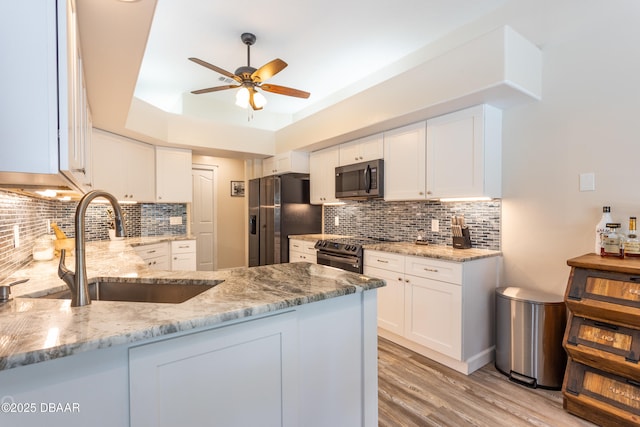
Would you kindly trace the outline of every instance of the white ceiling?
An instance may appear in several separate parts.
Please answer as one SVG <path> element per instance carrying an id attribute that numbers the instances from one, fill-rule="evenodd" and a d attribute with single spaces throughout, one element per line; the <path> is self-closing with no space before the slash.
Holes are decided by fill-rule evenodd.
<path id="1" fill-rule="evenodd" d="M 252 0 L 235 3 L 214 0 L 140 0 L 131 4 L 115 0 L 76 0 L 89 98 L 95 126 L 116 132 L 125 127 L 127 113 L 133 96 L 168 112 L 229 121 L 240 126 L 259 126 L 265 129 L 276 130 L 348 97 L 388 77 L 377 76 L 376 72 L 458 28 L 505 4 L 509 0 L 405 0 L 401 2 L 353 0 L 273 0 L 268 2 Z M 187 60 L 192 55 L 231 72 L 246 63 L 246 46 L 239 40 L 242 32 L 253 32 L 258 40 L 251 50 L 251 65 L 256 68 L 278 57 L 290 65 L 267 82 L 311 92 L 310 99 L 301 99 L 264 92 L 268 102 L 264 110 L 254 113 L 254 120 L 249 122 L 245 111 L 234 105 L 235 89 L 200 95 L 189 94 L 192 90 L 225 84 L 217 73 Z"/>

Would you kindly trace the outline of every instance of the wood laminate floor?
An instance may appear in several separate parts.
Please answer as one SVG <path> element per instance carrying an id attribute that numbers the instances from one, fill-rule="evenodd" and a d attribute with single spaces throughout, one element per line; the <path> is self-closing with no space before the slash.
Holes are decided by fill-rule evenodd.
<path id="1" fill-rule="evenodd" d="M 467 376 L 437 363 L 412 351 L 379 337 L 378 341 L 379 401 L 379 427 L 403 426 L 485 426 L 489 427 L 504 426 L 549 426 L 553 427 L 568 426 L 595 426 L 562 410 L 562 392 L 539 389 L 531 389 L 515 384 L 489 364 Z"/>

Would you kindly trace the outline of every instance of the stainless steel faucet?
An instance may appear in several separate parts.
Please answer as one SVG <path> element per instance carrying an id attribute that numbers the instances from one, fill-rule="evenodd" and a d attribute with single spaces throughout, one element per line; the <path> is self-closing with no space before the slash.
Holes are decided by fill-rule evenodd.
<path id="1" fill-rule="evenodd" d="M 96 190 L 88 193 L 81 199 L 77 207 L 75 215 L 75 273 L 68 269 L 65 264 L 65 249 L 61 250 L 60 262 L 58 272 L 59 277 L 65 282 L 72 292 L 71 306 L 74 307 L 89 305 L 91 301 L 88 288 L 86 268 L 85 247 L 85 219 L 86 209 L 93 199 L 100 197 L 106 198 L 111 204 L 114 210 L 116 236 L 121 237 L 125 234 L 123 217 L 121 209 L 115 197 L 109 193 L 100 190 Z"/>

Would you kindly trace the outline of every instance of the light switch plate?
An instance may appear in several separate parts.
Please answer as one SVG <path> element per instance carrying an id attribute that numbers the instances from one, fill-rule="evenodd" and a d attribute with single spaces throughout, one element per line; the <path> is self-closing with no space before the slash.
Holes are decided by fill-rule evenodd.
<path id="1" fill-rule="evenodd" d="M 437 219 L 432 219 L 431 222 L 431 231 L 434 232 L 439 232 L 439 220 Z"/>
<path id="2" fill-rule="evenodd" d="M 579 187 L 581 192 L 588 191 L 595 191 L 595 174 L 593 173 L 581 173 L 579 176 Z"/>
<path id="3" fill-rule="evenodd" d="M 180 216 L 174 216 L 170 217 L 170 225 L 182 225 L 182 217 Z"/>
<path id="4" fill-rule="evenodd" d="M 335 226 L 339 226 L 339 216 L 335 216 L 334 222 Z"/>

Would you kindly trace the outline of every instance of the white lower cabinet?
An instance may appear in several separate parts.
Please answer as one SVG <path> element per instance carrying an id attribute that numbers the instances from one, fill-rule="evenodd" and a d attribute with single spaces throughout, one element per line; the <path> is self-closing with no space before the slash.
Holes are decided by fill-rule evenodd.
<path id="1" fill-rule="evenodd" d="M 131 348 L 129 352 L 131 426 L 183 426 L 206 425 L 233 426 L 272 426 L 297 425 L 296 338 L 292 313 L 266 318 L 259 322 L 249 322 L 225 328 L 202 332 L 160 342 Z"/>
<path id="2" fill-rule="evenodd" d="M 196 240 L 180 240 L 171 242 L 171 270 L 176 271 L 196 271 L 197 267 L 196 252 Z"/>
<path id="3" fill-rule="evenodd" d="M 380 335 L 461 372 L 468 374 L 493 360 L 494 341 L 492 332 L 494 327 L 493 300 L 497 279 L 498 257 L 483 258 L 461 263 L 423 257 L 407 256 L 399 254 L 365 250 L 364 259 L 364 275 L 386 279 L 387 286 L 378 290 L 378 330 Z"/>
<path id="4" fill-rule="evenodd" d="M 148 268 L 154 270 L 170 270 L 170 257 L 169 259 L 170 249 L 167 242 L 158 243 L 138 246 L 134 247 L 137 253 L 147 265 Z"/>
<path id="5" fill-rule="evenodd" d="M 188 271 L 196 271 L 196 245 L 195 240 L 179 240 L 170 242 L 161 242 L 133 247 L 147 265 L 148 269 L 157 270 Z"/>
<path id="6" fill-rule="evenodd" d="M 315 242 L 293 239 L 289 239 L 289 262 L 308 262 L 316 264 L 317 262 L 317 251 L 314 246 Z"/>

